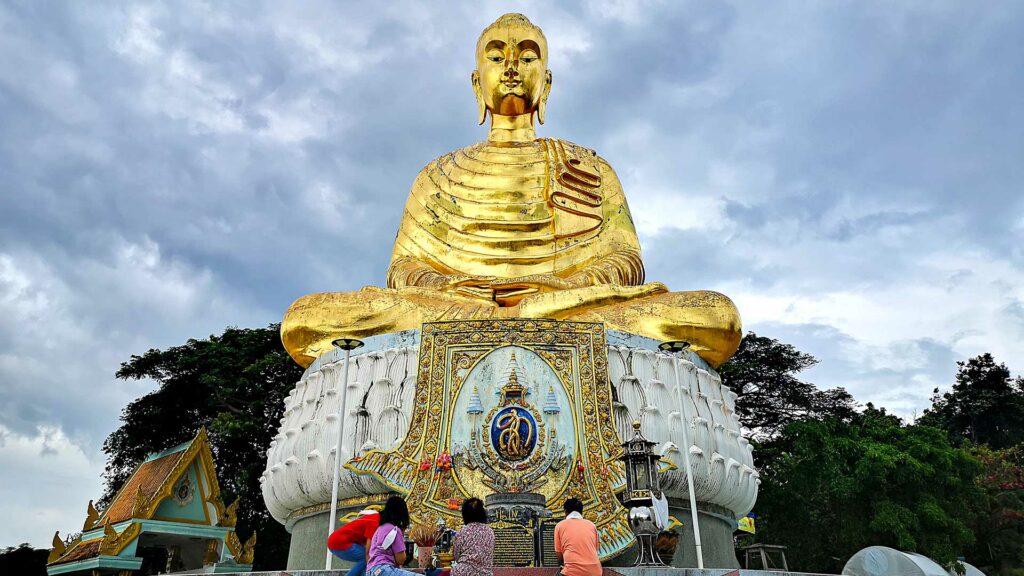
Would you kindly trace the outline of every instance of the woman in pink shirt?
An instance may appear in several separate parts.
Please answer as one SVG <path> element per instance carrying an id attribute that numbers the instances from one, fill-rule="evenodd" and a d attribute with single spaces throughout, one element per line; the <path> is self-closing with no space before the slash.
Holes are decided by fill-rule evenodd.
<path id="1" fill-rule="evenodd" d="M 387 500 L 383 509 L 380 513 L 379 525 L 370 542 L 366 572 L 368 576 L 420 576 L 412 572 L 399 568 L 406 563 L 406 548 L 403 530 L 408 528 L 410 520 L 406 502 L 399 496 L 393 496 Z"/>

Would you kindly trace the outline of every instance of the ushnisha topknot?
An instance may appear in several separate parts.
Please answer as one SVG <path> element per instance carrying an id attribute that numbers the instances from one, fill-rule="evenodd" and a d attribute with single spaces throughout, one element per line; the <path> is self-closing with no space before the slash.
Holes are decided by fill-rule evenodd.
<path id="1" fill-rule="evenodd" d="M 534 24 L 524 15 L 520 13 L 506 13 L 500 17 L 482 31 L 476 46 L 477 54 L 483 50 L 485 39 L 488 35 L 488 33 L 498 28 L 503 28 L 524 27 L 531 28 L 536 31 L 537 39 L 541 49 L 540 58 L 546 62 L 547 58 L 547 44 L 546 39 L 541 28 Z"/>

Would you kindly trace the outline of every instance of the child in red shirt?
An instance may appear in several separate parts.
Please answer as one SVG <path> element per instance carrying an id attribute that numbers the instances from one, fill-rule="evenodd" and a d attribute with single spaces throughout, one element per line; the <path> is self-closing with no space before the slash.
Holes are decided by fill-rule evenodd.
<path id="1" fill-rule="evenodd" d="M 379 513 L 373 510 L 365 509 L 359 513 L 359 517 L 345 524 L 333 532 L 328 539 L 328 548 L 336 556 L 344 560 L 354 562 L 346 576 L 364 576 L 366 565 L 366 550 L 367 542 L 371 540 L 379 524 Z"/>

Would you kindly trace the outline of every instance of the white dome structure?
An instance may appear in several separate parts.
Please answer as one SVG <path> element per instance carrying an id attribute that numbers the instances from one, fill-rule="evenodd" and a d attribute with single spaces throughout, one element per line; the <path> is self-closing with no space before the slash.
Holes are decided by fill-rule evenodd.
<path id="1" fill-rule="evenodd" d="M 418 330 L 373 336 L 350 358 L 346 406 L 340 406 L 344 364 L 340 350 L 331 350 L 309 366 L 286 400 L 281 425 L 268 450 L 266 468 L 261 479 L 264 500 L 271 515 L 292 533 L 288 569 L 316 568 L 322 561 L 322 541 L 326 532 L 334 466 L 342 466 L 338 490 L 340 515 L 380 502 L 390 493 L 411 491 L 411 478 L 433 468 L 438 454 L 450 455 L 453 478 L 483 496 L 498 489 L 483 490 L 473 474 L 484 474 L 488 465 L 478 453 L 480 422 L 496 414 L 512 364 L 526 404 L 535 407 L 536 428 L 546 435 L 537 441 L 537 457 L 528 465 L 549 470 L 550 481 L 537 487 L 554 509 L 565 496 L 560 486 L 583 482 L 584 472 L 568 465 L 594 450 L 611 454 L 638 420 L 644 435 L 656 442 L 655 451 L 662 459 L 661 485 L 675 518 L 691 531 L 683 450 L 689 450 L 706 562 L 726 568 L 736 563 L 731 541 L 737 518 L 747 515 L 756 501 L 760 479 L 754 465 L 751 444 L 743 437 L 735 406 L 736 394 L 723 384 L 715 370 L 691 351 L 677 359 L 659 350 L 657 342 L 635 335 L 599 329 L 602 349 L 590 370 L 600 369 L 608 417 L 583 427 L 584 408 L 598 409 L 578 388 L 581 376 L 560 376 L 551 366 L 567 372 L 574 364 L 543 355 L 553 344 L 523 344 L 524 332 L 517 332 L 516 343 L 495 346 L 463 369 L 466 386 L 437 396 L 435 413 L 424 371 L 432 357 L 420 357 L 423 334 Z M 413 462 L 398 452 L 409 434 L 424 434 L 424 425 L 415 419 L 418 408 L 422 413 L 454 414 L 427 462 L 418 456 Z M 588 473 L 606 484 L 609 495 L 624 489 L 625 478 L 616 456 L 588 464 Z M 612 558 L 632 547 L 633 533 L 610 523 L 602 526 L 602 554 Z M 340 411 L 345 416 L 341 454 L 336 452 Z M 529 331 L 541 340 L 558 331 Z M 681 550 L 693 543 L 692 535 L 680 539 Z M 685 443 L 682 426 L 690 429 Z"/>
<path id="2" fill-rule="evenodd" d="M 956 576 L 955 572 L 948 571 L 932 559 L 917 553 L 900 551 L 892 548 L 881 546 L 872 546 L 860 550 L 851 557 L 842 570 L 843 576 Z M 976 568 L 965 563 L 965 568 L 969 566 L 966 576 L 985 576 L 982 572 Z"/>

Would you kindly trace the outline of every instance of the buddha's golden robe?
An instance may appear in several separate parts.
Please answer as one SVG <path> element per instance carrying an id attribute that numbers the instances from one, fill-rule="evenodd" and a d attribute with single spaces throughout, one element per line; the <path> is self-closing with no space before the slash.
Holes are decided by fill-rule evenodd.
<path id="1" fill-rule="evenodd" d="M 426 269 L 448 274 L 491 275 L 506 278 L 543 274 L 569 278 L 589 270 L 605 284 L 641 285 L 644 273 L 635 229 L 618 181 L 610 166 L 591 151 L 564 141 L 544 139 L 518 146 L 479 143 L 439 158 L 422 170 L 414 182 L 396 242 L 388 278 L 388 287 L 399 288 L 416 283 L 416 273 Z"/>
<path id="2" fill-rule="evenodd" d="M 428 164 L 415 179 L 396 240 L 385 289 L 368 286 L 357 292 L 311 294 L 294 302 L 282 322 L 282 337 L 287 351 L 304 367 L 330 348 L 332 340 L 343 336 L 356 338 L 414 328 L 428 321 L 501 317 L 531 317 L 603 322 L 607 327 L 660 340 L 682 340 L 714 367 L 723 362 L 737 349 L 741 334 L 740 317 L 731 300 L 715 292 L 670 293 L 662 283 L 645 283 L 639 243 L 622 188 L 612 168 L 591 150 L 557 139 L 539 139 L 524 143 L 480 143 L 443 156 Z M 496 288 L 458 293 L 439 290 L 451 275 L 496 277 Z M 565 281 L 562 287 L 501 286 L 500 279 L 551 275 Z"/>

